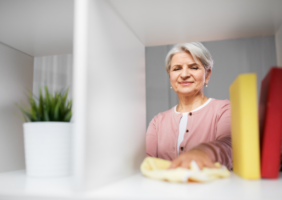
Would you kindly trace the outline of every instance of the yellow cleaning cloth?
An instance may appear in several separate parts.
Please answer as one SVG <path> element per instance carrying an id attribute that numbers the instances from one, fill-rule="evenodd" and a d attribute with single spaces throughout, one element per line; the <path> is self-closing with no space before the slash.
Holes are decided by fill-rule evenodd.
<path id="1" fill-rule="evenodd" d="M 140 167 L 142 173 L 147 177 L 154 179 L 162 180 L 172 182 L 207 182 L 216 179 L 221 178 L 225 178 L 230 176 L 230 172 L 228 170 L 225 166 L 221 166 L 219 163 L 215 163 L 215 165 L 220 168 L 204 168 L 200 170 L 196 162 L 192 161 L 190 165 L 190 169 L 179 168 L 173 169 L 167 169 L 170 167 L 171 163 L 170 161 L 152 157 L 146 157 Z"/>

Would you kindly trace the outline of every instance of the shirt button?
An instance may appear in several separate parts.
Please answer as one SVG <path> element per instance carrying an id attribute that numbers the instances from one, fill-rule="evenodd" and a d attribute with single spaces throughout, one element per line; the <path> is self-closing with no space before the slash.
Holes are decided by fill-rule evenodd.
<path id="1" fill-rule="evenodd" d="M 181 149 L 182 152 L 184 148 L 183 147 L 179 148 Z"/>
<path id="2" fill-rule="evenodd" d="M 187 132 L 189 132 L 188 128 L 186 131 Z"/>
<path id="3" fill-rule="evenodd" d="M 190 112 L 189 115 L 192 116 L 192 112 Z"/>

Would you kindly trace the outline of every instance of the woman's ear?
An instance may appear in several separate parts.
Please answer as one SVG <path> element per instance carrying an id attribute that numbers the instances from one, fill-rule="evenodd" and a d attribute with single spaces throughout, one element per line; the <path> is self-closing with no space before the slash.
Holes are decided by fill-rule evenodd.
<path id="1" fill-rule="evenodd" d="M 207 69 L 209 70 L 206 70 L 206 78 L 205 76 L 206 85 L 208 83 L 211 75 L 211 69 Z"/>

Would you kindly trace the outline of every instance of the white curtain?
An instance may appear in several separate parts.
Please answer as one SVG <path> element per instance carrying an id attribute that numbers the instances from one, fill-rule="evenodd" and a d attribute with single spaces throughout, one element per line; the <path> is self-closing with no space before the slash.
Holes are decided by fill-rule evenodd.
<path id="1" fill-rule="evenodd" d="M 43 90 L 44 86 L 48 86 L 49 92 L 53 93 L 57 91 L 65 91 L 68 87 L 69 89 L 69 94 L 68 98 L 72 98 L 72 73 L 73 57 L 70 53 L 66 55 L 55 55 L 51 56 L 35 57 L 34 60 L 34 65 L 33 88 L 33 94 L 37 96 L 38 96 L 40 86 Z"/>

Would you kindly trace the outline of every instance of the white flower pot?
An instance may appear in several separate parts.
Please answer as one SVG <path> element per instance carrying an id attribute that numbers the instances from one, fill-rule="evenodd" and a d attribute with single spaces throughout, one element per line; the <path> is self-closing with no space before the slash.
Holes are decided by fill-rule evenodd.
<path id="1" fill-rule="evenodd" d="M 29 122 L 23 124 L 24 130 L 24 142 L 25 150 L 26 172 L 28 176 L 39 177 L 46 177 L 65 176 L 70 175 L 71 149 L 71 123 L 67 122 Z"/>

